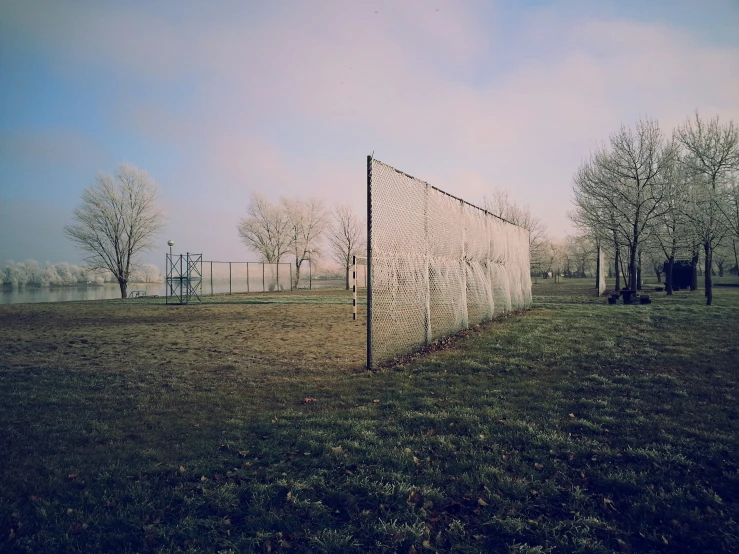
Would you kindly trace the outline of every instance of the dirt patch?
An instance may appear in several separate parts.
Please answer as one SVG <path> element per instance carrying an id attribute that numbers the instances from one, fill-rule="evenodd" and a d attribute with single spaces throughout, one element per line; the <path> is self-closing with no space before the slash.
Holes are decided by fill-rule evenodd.
<path id="1" fill-rule="evenodd" d="M 39 369 L 46 368 L 117 372 L 127 367 L 196 369 L 206 374 L 232 373 L 256 379 L 276 378 L 298 374 L 311 375 L 362 371 L 365 359 L 366 329 L 362 318 L 352 321 L 350 295 L 346 295 L 346 303 L 312 303 L 319 295 L 304 294 L 300 296 L 285 296 L 286 303 L 253 304 L 248 295 L 233 298 L 232 302 L 179 306 L 117 301 L 0 305 L 0 349 L 4 354 L 0 367 Z"/>

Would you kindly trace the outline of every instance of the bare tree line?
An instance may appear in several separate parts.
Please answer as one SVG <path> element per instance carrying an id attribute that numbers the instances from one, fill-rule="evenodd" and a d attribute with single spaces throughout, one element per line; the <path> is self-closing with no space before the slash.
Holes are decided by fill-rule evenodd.
<path id="1" fill-rule="evenodd" d="M 301 276 L 301 267 L 305 261 L 313 263 L 329 257 L 341 265 L 345 272 L 346 279 L 345 286 L 349 288 L 349 273 L 353 255 L 365 255 L 365 224 L 348 205 L 337 205 L 330 212 L 321 200 L 312 196 L 306 199 L 294 198 L 281 198 L 278 203 L 272 203 L 262 194 L 256 191 L 251 194 L 246 216 L 238 223 L 238 232 L 245 245 L 259 255 L 262 261 L 269 263 L 279 263 L 287 255 L 293 257 L 296 269 L 293 285 L 297 289 Z M 324 237 L 328 244 L 324 246 Z"/>
<path id="2" fill-rule="evenodd" d="M 47 262 L 43 265 L 35 260 L 31 259 L 19 262 L 7 260 L 0 269 L 0 284 L 14 287 L 35 286 L 41 287 L 83 285 L 87 284 L 100 285 L 109 282 L 117 282 L 117 278 L 109 270 L 92 269 L 88 266 L 77 265 L 65 262 L 55 263 Z M 131 281 L 141 283 L 158 283 L 163 281 L 159 268 L 153 264 L 145 264 L 136 268 L 131 277 Z"/>
<path id="3" fill-rule="evenodd" d="M 721 123 L 718 117 L 706 121 L 696 112 L 666 138 L 656 120 L 647 118 L 639 120 L 633 129 L 623 126 L 581 164 L 574 176 L 574 209 L 568 215 L 585 237 L 610 252 L 616 271 L 616 290 L 620 288 L 620 278 L 623 273 L 631 290 L 639 289 L 643 258 L 649 258 L 655 271 L 660 259 L 667 264 L 667 293 L 672 294 L 672 268 L 677 258 L 688 258 L 695 269 L 702 253 L 704 262 L 706 304 L 713 304 L 712 273 L 717 254 L 721 273 L 726 262 L 727 247 L 731 245 L 736 256 L 739 227 L 739 129 L 733 121 Z"/>

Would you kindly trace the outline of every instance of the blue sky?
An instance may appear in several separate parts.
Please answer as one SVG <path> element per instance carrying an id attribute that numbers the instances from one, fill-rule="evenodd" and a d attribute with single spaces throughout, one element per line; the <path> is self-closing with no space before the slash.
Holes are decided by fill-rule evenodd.
<path id="1" fill-rule="evenodd" d="M 160 185 L 161 203 L 170 218 L 159 249 L 144 258 L 161 264 L 168 238 L 176 240 L 175 250 L 203 252 L 205 259 L 257 260 L 240 242 L 236 230 L 251 191 L 258 190 L 276 200 L 281 196 L 320 196 L 330 205 L 350 202 L 359 213 L 365 211 L 365 156 L 373 151 L 378 159 L 477 204 L 495 188 L 504 188 L 546 222 L 551 236 L 562 238 L 571 230 L 567 220 L 572 176 L 581 160 L 611 132 L 644 116 L 658 118 L 666 135 L 693 112 L 739 121 L 739 3 L 735 0 L 679 1 L 405 1 L 155 2 L 79 1 L 37 2 L 4 0 L 0 7 L 0 259 L 79 262 L 80 256 L 62 232 L 84 188 L 93 184 L 98 171 L 112 172 L 124 160 L 147 170 Z"/>

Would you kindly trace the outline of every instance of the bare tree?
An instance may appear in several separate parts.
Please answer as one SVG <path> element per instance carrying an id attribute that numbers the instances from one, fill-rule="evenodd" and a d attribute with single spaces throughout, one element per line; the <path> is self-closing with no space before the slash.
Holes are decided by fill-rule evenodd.
<path id="1" fill-rule="evenodd" d="M 738 248 L 739 236 L 739 175 L 735 173 L 731 179 L 725 195 L 725 202 L 719 204 L 719 208 L 729 230 L 729 234 L 733 235 L 731 240 L 734 257 L 735 266 L 739 272 L 739 252 Z"/>
<path id="2" fill-rule="evenodd" d="M 713 258 L 713 264 L 717 271 L 719 277 L 723 277 L 726 271 L 729 267 L 734 258 L 733 241 L 726 241 L 721 246 L 714 249 Z"/>
<path id="3" fill-rule="evenodd" d="M 320 239 L 327 225 L 327 215 L 322 201 L 316 198 L 300 199 L 290 199 L 282 198 L 282 204 L 288 221 L 289 239 L 289 252 L 294 255 L 296 268 L 293 285 L 295 289 L 299 286 L 301 265 L 307 258 L 312 265 L 313 260 L 321 256 Z"/>
<path id="4" fill-rule="evenodd" d="M 65 234 L 78 245 L 86 261 L 92 268 L 105 269 L 113 273 L 119 284 L 122 298 L 126 297 L 128 280 L 137 263 L 136 255 L 154 247 L 153 239 L 166 222 L 164 214 L 157 206 L 158 189 L 156 184 L 147 172 L 129 164 L 121 164 L 113 176 L 102 173 L 98 175 L 96 185 L 85 190 L 82 195 L 82 204 L 74 210 L 74 224 L 65 226 Z"/>
<path id="5" fill-rule="evenodd" d="M 667 262 L 665 277 L 666 291 L 668 295 L 673 295 L 672 273 L 677 254 L 692 252 L 694 243 L 692 230 L 685 215 L 690 208 L 689 181 L 688 175 L 677 157 L 666 169 L 663 175 L 662 208 L 653 225 L 647 242 L 651 249 L 650 256 L 653 267 L 659 278 L 660 274 L 657 267 L 661 259 Z"/>
<path id="6" fill-rule="evenodd" d="M 350 205 L 339 205 L 334 208 L 332 225 L 327 228 L 327 236 L 331 249 L 331 254 L 334 260 L 340 264 L 345 269 L 345 284 L 347 291 L 350 287 L 349 275 L 354 256 L 365 252 L 366 244 L 366 233 L 365 222 L 355 214 Z"/>
<path id="7" fill-rule="evenodd" d="M 712 258 L 714 249 L 719 247 L 730 231 L 726 216 L 729 212 L 731 178 L 739 168 L 739 129 L 732 120 L 727 124 L 721 125 L 718 116 L 705 122 L 696 111 L 694 119 L 690 118 L 676 130 L 675 137 L 686 152 L 680 159 L 691 176 L 693 208 L 686 213 L 692 224 L 704 250 L 705 260 L 705 292 L 707 305 L 712 305 Z"/>
<path id="8" fill-rule="evenodd" d="M 547 229 L 542 220 L 532 214 L 528 206 L 522 206 L 510 199 L 508 191 L 504 189 L 499 189 L 494 191 L 491 198 L 484 198 L 483 207 L 491 213 L 529 231 L 530 266 L 532 271 L 542 271 L 544 262 L 548 259 L 547 252 Z"/>
<path id="9" fill-rule="evenodd" d="M 263 262 L 270 263 L 279 263 L 281 259 L 288 251 L 291 241 L 289 222 L 284 206 L 273 204 L 261 193 L 255 191 L 250 194 L 250 202 L 247 208 L 247 217 L 241 219 L 237 227 L 239 234 L 246 246 L 259 254 Z"/>
<path id="10" fill-rule="evenodd" d="M 588 219 L 599 220 L 605 227 L 612 221 L 616 245 L 621 239 L 628 245 L 629 255 L 628 271 L 630 289 L 636 290 L 638 283 L 638 255 L 643 239 L 654 219 L 662 213 L 663 180 L 662 176 L 674 157 L 674 147 L 665 141 L 656 120 L 647 119 L 638 121 L 635 130 L 622 126 L 620 131 L 611 135 L 608 149 L 601 147 L 588 161 L 581 165 L 574 179 L 575 204 L 579 211 L 586 212 Z"/>
<path id="11" fill-rule="evenodd" d="M 568 256 L 574 265 L 575 269 L 571 276 L 578 277 L 585 277 L 591 268 L 597 257 L 597 248 L 594 242 L 589 235 L 582 235 L 578 236 L 568 236 L 566 244 Z"/>

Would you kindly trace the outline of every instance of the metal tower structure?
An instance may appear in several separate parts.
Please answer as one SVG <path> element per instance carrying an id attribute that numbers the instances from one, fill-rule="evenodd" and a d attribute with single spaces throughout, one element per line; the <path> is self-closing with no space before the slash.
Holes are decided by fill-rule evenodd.
<path id="1" fill-rule="evenodd" d="M 188 253 L 174 256 L 166 253 L 166 285 L 165 290 L 166 304 L 189 304 L 191 300 L 197 299 L 201 303 L 200 295 L 202 291 L 202 254 L 194 254 Z"/>

